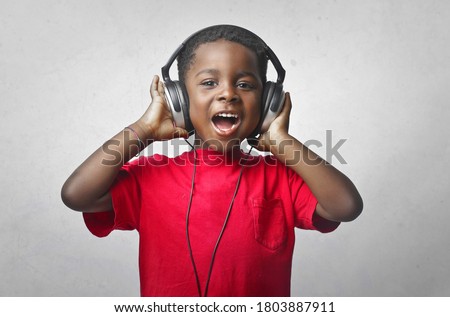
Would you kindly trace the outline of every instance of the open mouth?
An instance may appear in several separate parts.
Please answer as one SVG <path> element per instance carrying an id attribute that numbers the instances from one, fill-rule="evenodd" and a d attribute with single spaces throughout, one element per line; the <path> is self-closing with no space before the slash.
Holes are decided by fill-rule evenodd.
<path id="1" fill-rule="evenodd" d="M 217 113 L 212 119 L 212 121 L 214 125 L 220 132 L 225 133 L 230 132 L 237 126 L 240 121 L 239 117 L 237 114 L 229 113 Z"/>

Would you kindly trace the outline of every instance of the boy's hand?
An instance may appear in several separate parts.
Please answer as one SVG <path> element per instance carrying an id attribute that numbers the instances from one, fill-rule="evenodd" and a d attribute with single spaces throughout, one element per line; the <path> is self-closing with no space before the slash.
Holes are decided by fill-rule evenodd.
<path id="1" fill-rule="evenodd" d="M 286 93 L 283 108 L 281 112 L 270 125 L 267 131 L 258 138 L 258 144 L 256 147 L 257 150 L 264 151 L 268 151 L 272 152 L 274 150 L 273 146 L 277 146 L 280 142 L 288 137 L 289 119 L 292 106 L 290 97 L 290 93 Z"/>
<path id="2" fill-rule="evenodd" d="M 144 134 L 146 140 L 152 140 L 156 141 L 167 140 L 180 137 L 188 138 L 188 133 L 185 129 L 174 126 L 173 118 L 165 98 L 164 87 L 162 82 L 157 75 L 155 75 L 151 84 L 150 91 L 152 101 L 148 108 L 141 118 L 136 123 Z"/>

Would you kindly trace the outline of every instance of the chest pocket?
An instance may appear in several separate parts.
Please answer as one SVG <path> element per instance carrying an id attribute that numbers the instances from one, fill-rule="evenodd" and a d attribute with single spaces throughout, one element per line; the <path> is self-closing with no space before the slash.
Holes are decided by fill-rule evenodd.
<path id="1" fill-rule="evenodd" d="M 275 250 L 286 243 L 287 233 L 286 222 L 283 207 L 280 199 L 264 200 L 266 199 L 253 199 L 252 203 L 255 237 L 256 241 L 271 250 Z"/>

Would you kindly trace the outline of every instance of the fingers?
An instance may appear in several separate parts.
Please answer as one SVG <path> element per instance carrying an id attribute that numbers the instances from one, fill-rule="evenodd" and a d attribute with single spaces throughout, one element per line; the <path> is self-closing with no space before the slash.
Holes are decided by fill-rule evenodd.
<path id="1" fill-rule="evenodd" d="M 156 97 L 160 97 L 164 98 L 165 97 L 165 93 L 164 84 L 156 74 L 153 78 L 150 89 L 150 93 L 153 100 Z"/>
<path id="2" fill-rule="evenodd" d="M 285 99 L 284 101 L 283 108 L 279 115 L 280 120 L 286 128 L 287 131 L 289 124 L 289 120 L 292 107 L 291 96 L 290 98 L 290 93 L 287 92 L 285 95 Z"/>
<path id="3" fill-rule="evenodd" d="M 292 108 L 292 104 L 290 94 L 291 93 L 287 92 L 285 94 L 285 99 L 284 103 L 283 108 L 280 114 L 283 115 L 289 115 Z"/>
<path id="4" fill-rule="evenodd" d="M 159 78 L 156 74 L 153 78 L 150 88 L 150 94 L 152 98 L 154 98 L 159 95 L 158 89 L 159 83 Z"/>
<path id="5" fill-rule="evenodd" d="M 165 95 L 164 84 L 160 79 L 158 82 L 158 89 L 159 95 L 163 97 Z"/>

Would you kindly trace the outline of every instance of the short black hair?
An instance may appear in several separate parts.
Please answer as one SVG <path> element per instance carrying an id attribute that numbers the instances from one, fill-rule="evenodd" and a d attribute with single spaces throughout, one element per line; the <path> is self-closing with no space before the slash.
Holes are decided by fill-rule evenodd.
<path id="1" fill-rule="evenodd" d="M 177 59 L 178 73 L 178 77 L 181 82 L 185 82 L 186 74 L 192 64 L 195 57 L 195 51 L 201 44 L 213 42 L 222 39 L 240 44 L 250 49 L 256 54 L 257 58 L 259 74 L 264 85 L 266 78 L 268 60 L 265 43 L 257 36 L 253 33 L 243 28 L 231 25 L 216 25 L 202 30 L 192 36 L 185 44 L 183 48 L 180 52 Z"/>

